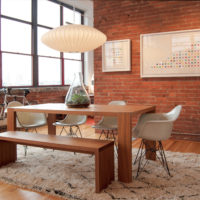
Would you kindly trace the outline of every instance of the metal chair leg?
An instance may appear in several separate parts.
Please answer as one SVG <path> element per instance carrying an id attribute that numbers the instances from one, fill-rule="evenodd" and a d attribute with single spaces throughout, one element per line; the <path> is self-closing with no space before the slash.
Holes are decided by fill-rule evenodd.
<path id="1" fill-rule="evenodd" d="M 138 158 L 138 156 L 139 154 L 142 149 L 141 149 L 143 142 L 142 140 L 139 147 L 139 148 L 137 152 L 136 157 L 133 163 L 134 166 L 137 162 Z"/>
<path id="2" fill-rule="evenodd" d="M 24 156 L 28 155 L 27 154 L 28 145 L 27 147 L 27 145 L 24 145 Z M 28 132 L 28 128 L 25 128 L 25 132 Z"/>
<path id="3" fill-rule="evenodd" d="M 28 148 L 25 144 L 24 147 L 24 154 L 25 158 L 27 154 L 27 148 Z"/>
<path id="4" fill-rule="evenodd" d="M 114 150 L 116 158 L 118 158 L 118 147 L 116 139 L 114 132 L 114 130 L 111 130 L 112 138 L 114 141 L 114 146 L 115 152 Z"/>
<path id="5" fill-rule="evenodd" d="M 69 131 L 68 133 L 66 129 L 63 125 L 63 128 L 67 136 L 69 133 Z"/>
<path id="6" fill-rule="evenodd" d="M 141 151 L 140 151 L 138 160 L 139 160 L 137 171 L 136 178 L 138 177 L 140 172 L 141 172 L 141 167 L 142 161 L 141 163 L 142 159 L 143 155 L 142 157 L 143 153 L 142 150 L 143 152 L 143 148 L 144 144 L 142 139 L 141 144 Z M 144 168 L 144 167 L 143 166 L 143 168 Z"/>
<path id="7" fill-rule="evenodd" d="M 60 134 L 61 135 L 64 129 L 64 126 L 63 126 L 61 131 Z"/>
<path id="8" fill-rule="evenodd" d="M 99 139 L 101 139 L 101 137 L 104 133 L 104 130 L 102 130 L 100 134 Z"/>
<path id="9" fill-rule="evenodd" d="M 82 134 L 79 126 L 77 124 L 77 129 L 79 132 L 81 138 L 82 138 Z M 78 138 L 78 135 L 77 136 Z"/>
<path id="10" fill-rule="evenodd" d="M 73 133 L 72 126 L 70 126 L 70 131 L 69 135 L 72 136 L 73 136 Z"/>
<path id="11" fill-rule="evenodd" d="M 136 179 L 139 175 L 144 169 L 148 162 L 148 161 L 147 159 L 143 165 L 142 161 L 145 154 L 145 151 L 151 151 L 151 148 L 149 148 L 146 146 L 147 149 L 144 149 L 144 145 L 145 145 L 143 140 L 142 140 L 136 156 L 136 158 L 133 164 L 134 164 L 138 161 L 139 161 L 137 170 L 136 177 Z M 165 154 L 162 143 L 161 141 L 158 141 L 158 145 L 156 149 L 156 152 L 159 151 L 160 157 L 159 157 L 157 153 L 156 155 L 157 157 L 165 170 L 169 176 L 171 176 L 168 165 Z"/>
<path id="12" fill-rule="evenodd" d="M 107 130 L 107 134 L 105 131 L 105 138 L 108 139 L 109 139 L 109 130 Z"/>
<path id="13" fill-rule="evenodd" d="M 169 176 L 171 176 L 170 172 L 166 158 L 162 143 L 161 141 L 158 141 L 159 147 L 159 151 L 161 158 L 163 167 L 166 171 Z"/>

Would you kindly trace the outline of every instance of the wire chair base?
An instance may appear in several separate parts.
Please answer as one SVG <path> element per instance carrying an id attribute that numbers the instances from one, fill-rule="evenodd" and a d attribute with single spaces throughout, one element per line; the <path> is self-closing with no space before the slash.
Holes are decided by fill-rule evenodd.
<path id="1" fill-rule="evenodd" d="M 157 141 L 157 144 L 156 149 L 153 149 L 147 145 L 144 143 L 144 139 L 142 139 L 141 143 L 139 148 L 135 159 L 133 163 L 134 166 L 138 161 L 138 166 L 136 176 L 135 178 L 137 178 L 144 169 L 146 165 L 147 165 L 149 161 L 145 159 L 146 150 L 147 151 L 149 151 L 156 152 L 156 156 L 165 170 L 169 176 L 171 176 L 170 172 L 166 158 L 162 143 L 161 141 Z M 144 146 L 146 145 L 146 147 Z"/>
<path id="2" fill-rule="evenodd" d="M 66 130 L 64 126 L 63 126 L 61 131 L 60 134 L 60 136 L 63 132 L 64 130 L 67 136 L 76 137 L 80 137 L 78 135 L 78 131 L 80 136 L 82 139 L 82 134 L 79 126 L 77 125 L 73 125 L 75 126 L 69 126 L 69 132 Z M 77 128 L 74 130 L 73 127 Z"/>
<path id="3" fill-rule="evenodd" d="M 115 132 L 116 131 L 112 129 L 110 130 L 105 130 L 103 129 L 100 134 L 99 139 L 101 139 L 102 135 L 104 135 L 104 139 L 107 140 L 113 140 L 114 142 L 114 150 L 116 158 L 118 158 L 118 147 L 117 140 Z"/>

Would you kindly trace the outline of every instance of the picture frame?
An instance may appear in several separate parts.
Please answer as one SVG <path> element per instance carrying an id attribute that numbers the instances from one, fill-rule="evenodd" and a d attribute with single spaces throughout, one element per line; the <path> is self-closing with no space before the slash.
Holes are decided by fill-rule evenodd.
<path id="1" fill-rule="evenodd" d="M 123 39 L 125 40 L 121 40 L 107 41 L 102 47 L 102 71 L 104 72 L 108 72 L 127 71 L 131 71 L 131 48 L 131 40 L 129 39 Z"/>
<path id="2" fill-rule="evenodd" d="M 146 34 L 140 34 L 140 75 L 142 78 L 155 77 L 185 77 L 200 76 L 200 29 L 195 29 L 193 30 L 186 30 L 180 31 L 166 32 Z"/>

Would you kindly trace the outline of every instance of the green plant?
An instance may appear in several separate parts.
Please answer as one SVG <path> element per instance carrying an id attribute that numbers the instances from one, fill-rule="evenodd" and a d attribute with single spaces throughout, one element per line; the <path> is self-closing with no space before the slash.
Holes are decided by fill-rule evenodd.
<path id="1" fill-rule="evenodd" d="M 89 104 L 89 98 L 88 100 L 87 96 L 79 94 L 73 94 L 70 102 L 67 103 L 69 103 L 76 104 L 74 105 L 81 104 Z"/>

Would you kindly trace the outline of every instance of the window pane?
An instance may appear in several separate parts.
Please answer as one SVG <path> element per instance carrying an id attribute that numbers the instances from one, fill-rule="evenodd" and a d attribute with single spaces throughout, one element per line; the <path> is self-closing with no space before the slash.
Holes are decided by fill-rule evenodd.
<path id="1" fill-rule="evenodd" d="M 45 55 L 49 56 L 60 57 L 60 52 L 52 49 L 47 46 L 46 45 L 42 43 L 41 39 L 42 35 L 43 35 L 50 30 L 48 29 L 38 27 L 38 55 Z"/>
<path id="2" fill-rule="evenodd" d="M 81 24 L 81 13 L 80 13 L 76 11 L 75 12 L 75 17 L 74 15 L 74 11 L 68 8 L 65 8 L 64 6 L 63 13 L 64 11 L 63 19 L 63 23 L 64 25 L 68 23 L 65 22 L 67 22 L 75 24 Z"/>
<path id="3" fill-rule="evenodd" d="M 2 83 L 3 87 L 8 86 L 31 86 L 32 84 L 32 57 L 30 56 L 19 55 L 3 53 L 2 56 Z"/>
<path id="4" fill-rule="evenodd" d="M 64 58 L 68 58 L 73 59 L 81 60 L 81 53 L 64 53 Z"/>
<path id="5" fill-rule="evenodd" d="M 41 57 L 39 59 L 39 85 L 61 85 L 61 64 L 60 59 L 49 58 L 45 58 Z"/>
<path id="6" fill-rule="evenodd" d="M 60 6 L 58 4 L 45 0 L 39 0 L 38 3 L 38 24 L 45 25 L 53 28 L 56 27 L 60 26 Z"/>
<path id="7" fill-rule="evenodd" d="M 11 20 L 3 19 L 2 17 L 1 21 L 2 29 L 2 50 L 5 51 L 10 51 L 15 52 L 26 53 L 31 54 L 31 26 L 27 24 L 16 22 Z"/>
<path id="8" fill-rule="evenodd" d="M 31 0 L 1 0 L 2 14 L 3 15 L 4 15 L 20 19 L 27 21 L 31 21 Z"/>
<path id="9" fill-rule="evenodd" d="M 65 85 L 71 84 L 74 78 L 74 73 L 81 72 L 82 72 L 82 63 L 81 61 L 77 61 L 65 60 L 64 63 L 65 67 L 64 68 L 64 73 Z"/>

